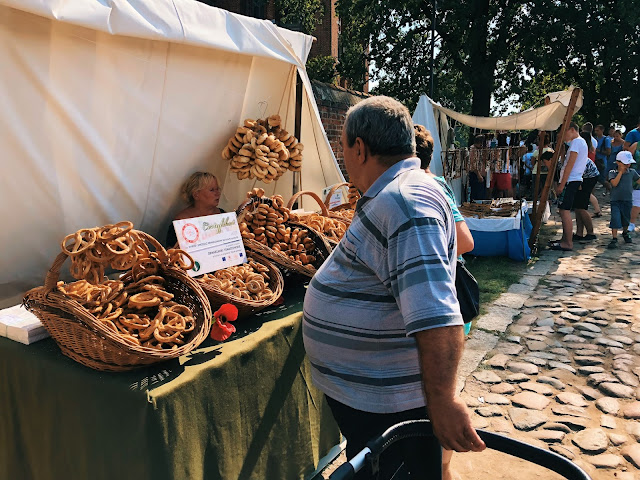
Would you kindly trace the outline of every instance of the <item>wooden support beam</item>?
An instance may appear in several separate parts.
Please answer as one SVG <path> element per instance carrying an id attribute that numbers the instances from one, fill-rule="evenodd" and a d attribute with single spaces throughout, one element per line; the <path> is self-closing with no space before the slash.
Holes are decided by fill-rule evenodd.
<path id="1" fill-rule="evenodd" d="M 558 159 L 561 151 L 560 144 L 564 141 L 564 137 L 572 118 L 578 98 L 581 93 L 581 89 L 575 88 L 572 93 L 571 98 L 564 117 L 563 123 L 556 141 L 556 146 L 545 184 L 540 197 L 540 203 L 536 211 L 533 224 L 533 228 L 529 240 L 529 247 L 534 248 L 541 225 L 542 218 L 548 199 L 549 192 L 554 178 L 554 174 L 556 170 Z M 539 152 L 539 159 L 541 158 L 542 152 Z"/>
<path id="2" fill-rule="evenodd" d="M 295 113 L 294 134 L 298 141 L 301 141 L 301 123 L 303 100 L 303 83 L 296 67 L 296 81 L 295 104 Z M 293 182 L 292 195 L 295 195 L 301 188 L 301 172 L 293 172 Z M 296 202 L 293 207 L 298 209 L 298 202 Z"/>

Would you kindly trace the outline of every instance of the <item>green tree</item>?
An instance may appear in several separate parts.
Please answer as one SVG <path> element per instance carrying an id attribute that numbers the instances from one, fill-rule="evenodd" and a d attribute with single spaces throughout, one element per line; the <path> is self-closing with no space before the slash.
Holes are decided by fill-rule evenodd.
<path id="1" fill-rule="evenodd" d="M 514 94 L 524 105 L 535 103 L 544 93 L 574 85 L 583 88 L 584 102 L 580 115 L 592 123 L 634 125 L 640 112 L 640 90 L 638 84 L 640 61 L 640 10 L 635 2 L 627 3 L 614 0 L 586 0 L 576 3 L 536 0 L 534 9 L 545 14 L 531 17 L 517 27 L 519 32 L 528 31 L 540 32 L 534 36 L 519 33 L 514 49 L 505 60 L 503 66 L 504 72 L 523 71 L 523 75 L 517 75 L 496 92 L 496 99 L 501 100 Z"/>
<path id="2" fill-rule="evenodd" d="M 360 58 L 341 58 L 340 73 L 350 78 L 361 78 L 363 65 L 368 61 L 374 66 L 372 78 L 379 81 L 378 93 L 394 94 L 407 103 L 414 103 L 416 94 L 427 91 L 430 72 L 432 2 L 421 0 L 339 0 L 337 10 L 343 22 L 343 30 L 349 34 L 349 41 L 361 45 L 368 45 L 368 50 L 362 47 Z M 456 100 L 468 99 L 471 95 L 471 113 L 475 115 L 489 115 L 491 98 L 496 84 L 497 65 L 500 59 L 506 56 L 514 33 L 512 28 L 516 17 L 527 14 L 522 2 L 511 1 L 493 2 L 486 0 L 448 0 L 438 3 L 436 30 L 436 39 L 439 50 L 437 61 L 439 68 L 437 83 Z M 453 82 L 458 88 L 452 90 L 448 82 Z"/>
<path id="3" fill-rule="evenodd" d="M 317 56 L 308 60 L 306 66 L 307 73 L 310 79 L 328 83 L 335 83 L 338 74 L 336 68 L 336 59 L 331 56 Z"/>
<path id="4" fill-rule="evenodd" d="M 321 0 L 275 0 L 276 22 L 279 25 L 306 33 L 311 35 L 315 30 L 317 25 L 324 16 L 324 6 Z"/>
<path id="5" fill-rule="evenodd" d="M 545 93 L 575 85 L 584 90 L 583 116 L 593 122 L 608 124 L 616 122 L 632 126 L 640 112 L 640 91 L 637 87 L 640 64 L 640 11 L 635 3 L 615 0 L 584 0 L 578 3 L 553 0 L 534 0 L 526 2 L 476 0 L 438 1 L 436 29 L 437 54 L 436 58 L 435 99 L 458 110 L 484 116 L 489 114 L 492 96 L 498 102 L 529 106 L 539 102 Z M 338 68 L 341 76 L 361 83 L 370 64 L 372 79 L 379 81 L 375 93 L 393 95 L 412 108 L 421 93 L 428 91 L 431 52 L 430 39 L 432 0 L 339 0 L 337 11 L 342 20 L 342 54 Z"/>

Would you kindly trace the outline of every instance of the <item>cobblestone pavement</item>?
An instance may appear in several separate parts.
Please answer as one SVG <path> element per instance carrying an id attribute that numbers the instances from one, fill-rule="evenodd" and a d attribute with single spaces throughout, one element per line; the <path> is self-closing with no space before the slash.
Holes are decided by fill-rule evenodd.
<path id="1" fill-rule="evenodd" d="M 592 243 L 575 244 L 573 252 L 545 251 L 518 283 L 513 285 L 490 306 L 487 314 L 478 319 L 477 326 L 468 340 L 458 382 L 462 397 L 473 412 L 473 420 L 476 427 L 498 432 L 556 452 L 576 462 L 595 479 L 640 480 L 640 235 L 633 235 L 634 244 L 625 244 L 620 238 L 619 249 L 609 249 L 608 208 L 603 204 L 603 216 L 595 224 L 598 239 Z M 454 455 L 454 464 L 463 478 L 504 478 L 490 473 L 484 454 Z M 551 474 L 536 474 L 533 478 L 551 478 Z M 486 477 L 479 474 L 483 469 L 488 472 Z M 524 478 L 518 474 L 507 478 Z"/>

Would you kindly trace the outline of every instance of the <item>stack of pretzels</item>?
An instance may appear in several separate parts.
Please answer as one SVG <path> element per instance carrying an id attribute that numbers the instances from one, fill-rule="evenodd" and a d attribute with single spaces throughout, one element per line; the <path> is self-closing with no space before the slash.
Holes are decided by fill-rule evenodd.
<path id="1" fill-rule="evenodd" d="M 69 284 L 59 281 L 56 288 L 66 296 L 76 301 L 97 318 L 101 324 L 119 336 L 125 343 L 156 349 L 176 349 L 186 341 L 185 335 L 195 329 L 195 320 L 191 308 L 173 301 L 174 295 L 164 288 L 165 278 L 159 275 L 164 267 L 170 265 L 186 270 L 193 268 L 193 260 L 185 251 L 170 248 L 162 257 L 156 252 L 151 251 L 139 232 L 134 231 L 132 222 L 121 222 L 113 225 L 79 230 L 62 240 L 62 251 L 71 258 L 71 275 L 79 280 Z M 131 270 L 120 280 L 108 280 L 104 275 L 107 266 L 117 270 Z"/>
<path id="2" fill-rule="evenodd" d="M 273 299 L 274 293 L 270 286 L 269 268 L 251 259 L 249 262 L 243 265 L 231 267 L 217 271 L 212 274 L 206 274 L 197 279 L 201 282 L 219 289 L 228 294 L 239 299 L 258 301 L 267 301 Z"/>
<path id="3" fill-rule="evenodd" d="M 230 171 L 237 174 L 238 179 L 258 179 L 266 183 L 276 180 L 288 170 L 295 172 L 301 171 L 303 144 L 299 143 L 296 137 L 281 127 L 281 119 L 279 115 L 273 115 L 265 119 L 246 119 L 243 126 L 237 128 L 235 135 L 231 138 L 222 153 L 222 158 L 230 162 Z"/>
<path id="4" fill-rule="evenodd" d="M 315 247 L 314 240 L 308 235 L 310 230 L 286 224 L 290 219 L 290 211 L 285 205 L 282 196 L 276 195 L 268 199 L 264 199 L 264 190 L 260 188 L 255 188 L 247 194 L 247 198 L 254 201 L 251 205 L 251 209 L 245 213 L 239 226 L 243 239 L 253 240 L 287 256 L 294 262 L 300 265 L 305 266 L 313 263 L 317 258 L 311 254 Z"/>
<path id="5" fill-rule="evenodd" d="M 85 280 L 94 285 L 102 283 L 104 278 L 105 268 L 110 267 L 115 270 L 121 270 L 136 269 L 141 272 L 158 261 L 157 254 L 149 251 L 147 244 L 133 230 L 133 224 L 127 221 L 101 227 L 82 229 L 65 237 L 61 244 L 61 250 L 71 258 L 70 273 L 75 278 Z M 186 252 L 176 249 L 167 250 L 169 263 L 185 270 L 193 268 L 193 260 Z"/>
<path id="6" fill-rule="evenodd" d="M 301 217 L 295 214 L 291 214 L 290 217 L 292 221 L 302 223 L 312 228 L 325 236 L 326 238 L 335 242 L 339 242 L 345 234 L 347 228 L 344 222 L 339 220 L 321 215 L 313 212 L 312 214 Z"/>
<path id="7" fill-rule="evenodd" d="M 174 295 L 166 291 L 163 285 L 166 280 L 160 275 L 141 276 L 138 280 L 127 284 L 119 280 L 110 280 L 96 286 L 83 279 L 67 285 L 58 281 L 58 290 L 82 305 L 98 319 L 100 323 L 117 335 L 126 343 L 154 349 L 176 349 L 186 341 L 185 335 L 195 329 L 195 321 L 191 308 L 173 301 Z"/>

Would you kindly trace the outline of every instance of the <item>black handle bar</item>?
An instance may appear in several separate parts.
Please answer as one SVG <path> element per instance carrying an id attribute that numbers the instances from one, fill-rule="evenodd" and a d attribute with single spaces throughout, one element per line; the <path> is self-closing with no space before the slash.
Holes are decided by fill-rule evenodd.
<path id="1" fill-rule="evenodd" d="M 421 437 L 434 437 L 431 423 L 427 420 L 413 420 L 399 423 L 386 430 L 383 434 L 367 443 L 367 447 L 352 459 L 343 464 L 330 475 L 330 480 L 348 480 L 353 478 L 356 473 L 368 463 L 373 472 L 378 472 L 377 464 L 379 456 L 393 443 L 403 439 Z M 545 450 L 509 437 L 480 429 L 476 429 L 478 434 L 490 449 L 496 450 L 541 466 L 560 474 L 568 480 L 592 480 L 585 471 L 569 460 L 553 452 Z M 434 465 L 434 474 L 441 470 L 441 464 Z"/>

